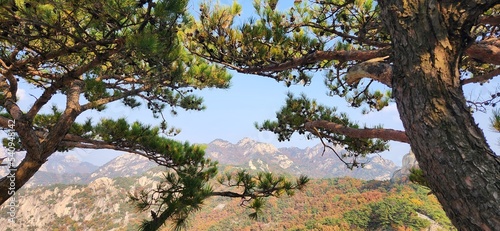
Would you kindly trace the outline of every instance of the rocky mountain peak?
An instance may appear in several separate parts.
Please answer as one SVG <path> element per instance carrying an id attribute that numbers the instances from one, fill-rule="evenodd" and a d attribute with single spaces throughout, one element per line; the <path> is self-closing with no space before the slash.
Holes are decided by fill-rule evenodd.
<path id="1" fill-rule="evenodd" d="M 236 145 L 241 147 L 244 146 L 251 146 L 256 144 L 257 142 L 254 140 L 247 137 L 244 138 L 239 141 L 238 141 Z"/>
<path id="2" fill-rule="evenodd" d="M 253 148 L 254 148 L 256 152 L 262 154 L 262 155 L 269 154 L 274 154 L 279 152 L 279 151 L 276 147 L 271 144 L 261 143 L 256 143 Z"/>
<path id="3" fill-rule="evenodd" d="M 154 167 L 159 166 L 153 162 L 142 156 L 136 154 L 128 153 L 117 157 L 101 167 L 96 171 L 91 174 L 91 179 L 96 179 L 102 177 L 125 177 L 139 175 L 144 172 Z"/>
<path id="4" fill-rule="evenodd" d="M 379 156 L 367 157 L 365 167 L 351 171 L 328 149 L 323 153 L 324 149 L 322 145 L 318 145 L 302 149 L 293 147 L 279 149 L 271 144 L 256 141 L 249 138 L 244 138 L 235 144 L 219 139 L 210 142 L 206 148 L 206 157 L 217 161 L 223 165 L 229 165 L 258 170 L 277 172 L 284 172 L 296 175 L 303 174 L 313 178 L 323 178 L 349 176 L 362 179 L 368 179 L 388 180 L 396 168 L 394 163 Z M 100 167 L 79 160 L 77 156 L 66 153 L 59 153 L 52 156 L 36 175 L 25 186 L 30 187 L 59 183 L 72 184 L 87 184 L 99 178 L 109 178 L 138 176 L 158 165 L 144 157 L 130 153 L 121 155 Z M 405 157 L 402 164 L 412 162 L 411 157 Z M 339 146 L 334 148 L 339 154 L 345 151 Z M 403 171 L 409 172 L 409 168 Z"/>
<path id="5" fill-rule="evenodd" d="M 209 143 L 209 145 L 223 147 L 221 148 L 226 148 L 232 145 L 230 142 L 222 139 L 217 139 Z"/>
<path id="6" fill-rule="evenodd" d="M 207 145 L 206 156 L 223 164 L 240 166 L 256 170 L 262 170 L 276 172 L 285 172 L 297 175 L 303 174 L 311 177 L 318 178 L 349 176 L 364 179 L 374 179 L 385 180 L 390 179 L 391 174 L 396 168 L 395 164 L 390 160 L 386 160 L 378 156 L 366 158 L 369 165 L 365 168 L 353 171 L 350 170 L 329 150 L 323 153 L 324 148 L 321 144 L 311 147 L 303 149 L 297 148 L 277 148 L 271 144 L 259 142 L 246 137 L 235 144 L 233 144 L 226 141 L 216 140 Z M 334 149 L 340 153 L 345 152 L 339 145 Z"/>
<path id="7" fill-rule="evenodd" d="M 88 186 L 90 188 L 94 190 L 97 190 L 101 188 L 108 188 L 113 185 L 113 181 L 111 178 L 105 177 L 100 177 L 102 178 L 98 178 L 90 183 Z"/>
<path id="8" fill-rule="evenodd" d="M 403 156 L 402 163 L 402 168 L 394 172 L 392 178 L 391 176 L 391 181 L 394 182 L 402 182 L 400 181 L 406 182 L 408 179 L 409 174 L 410 176 L 410 170 L 413 168 L 419 168 L 419 166 L 415 156 L 413 152 L 410 149 L 410 152 Z"/>

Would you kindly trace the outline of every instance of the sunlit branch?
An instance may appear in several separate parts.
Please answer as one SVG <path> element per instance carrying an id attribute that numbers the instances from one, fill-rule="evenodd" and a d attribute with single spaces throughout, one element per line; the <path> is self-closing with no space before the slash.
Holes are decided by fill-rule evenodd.
<path id="1" fill-rule="evenodd" d="M 491 64 L 500 65 L 500 39 L 498 38 L 490 38 L 471 45 L 465 52 L 468 56 L 477 60 L 479 60 L 485 63 Z"/>
<path id="2" fill-rule="evenodd" d="M 17 81 L 13 76 L 10 70 L 8 70 L 3 72 L 0 75 L 0 90 L 4 92 L 2 92 L 4 96 L 1 102 L 4 105 L 2 105 L 12 117 L 16 120 L 20 120 L 23 114 L 22 110 L 19 107 L 16 103 Z M 14 91 L 13 92 L 12 86 L 14 85 L 16 86 Z M 14 78 L 14 82 L 10 82 L 12 78 Z M 9 79 L 9 82 L 6 81 Z"/>
<path id="3" fill-rule="evenodd" d="M 362 78 L 369 78 L 377 81 L 384 84 L 389 87 L 393 86 L 391 82 L 392 78 L 392 68 L 391 64 L 380 62 L 389 57 L 382 57 L 380 58 L 372 59 L 354 66 L 349 69 L 346 75 L 346 80 L 347 84 L 352 85 L 357 85 Z"/>
<path id="4" fill-rule="evenodd" d="M 354 138 L 376 138 L 384 140 L 390 140 L 397 141 L 405 143 L 409 143 L 408 137 L 406 135 L 404 131 L 402 131 L 391 129 L 372 129 L 368 128 L 360 129 L 347 127 L 343 125 L 336 123 L 324 120 L 316 120 L 318 121 L 305 122 L 305 129 L 311 132 L 315 133 L 315 128 L 320 128 L 328 130 L 330 132 L 340 134 Z"/>
<path id="5" fill-rule="evenodd" d="M 63 138 L 73 123 L 76 118 L 81 112 L 81 106 L 79 102 L 80 95 L 84 87 L 84 84 L 82 80 L 74 79 L 68 89 L 66 101 L 66 108 L 63 112 L 58 120 L 51 129 L 48 134 L 45 140 L 43 140 L 43 144 L 47 146 L 46 148 L 52 149 L 56 149 L 59 143 Z M 42 154 L 47 155 L 46 152 Z"/>
<path id="6" fill-rule="evenodd" d="M 8 84 L 7 82 L 2 83 L 6 85 L 2 86 L 6 91 L 8 88 L 8 92 L 11 94 L 5 94 L 6 98 L 11 99 L 14 101 L 18 101 L 16 99 L 16 95 L 18 88 L 18 82 L 11 69 L 9 68 L 8 70 L 4 71 L 1 73 L 6 80 L 8 80 Z"/>

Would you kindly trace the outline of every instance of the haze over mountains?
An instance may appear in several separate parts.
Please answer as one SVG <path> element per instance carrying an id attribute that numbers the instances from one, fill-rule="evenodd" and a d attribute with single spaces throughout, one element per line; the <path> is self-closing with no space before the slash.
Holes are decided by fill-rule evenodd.
<path id="1" fill-rule="evenodd" d="M 281 173 L 289 173 L 295 175 L 306 175 L 312 178 L 326 178 L 346 176 L 368 180 L 372 179 L 381 180 L 388 180 L 397 167 L 392 161 L 384 159 L 379 156 L 369 157 L 361 161 L 368 163 L 362 168 L 350 170 L 330 151 L 323 153 L 323 148 L 321 144 L 306 149 L 294 148 L 277 148 L 270 144 L 258 142 L 248 138 L 244 138 L 235 144 L 219 139 L 213 141 L 206 146 L 206 156 L 217 161 L 222 165 L 228 165 L 257 170 Z M 48 185 L 57 183 L 70 184 L 87 184 L 101 177 L 122 177 L 137 176 L 158 165 L 143 157 L 133 154 L 125 154 L 114 159 L 102 166 L 97 166 L 80 160 L 70 152 L 68 153 L 59 153 L 52 155 L 39 171 L 24 187 L 30 187 Z M 7 168 L 0 168 L 0 174 L 7 175 Z M 343 152 L 338 147 L 337 152 Z"/>
<path id="2" fill-rule="evenodd" d="M 248 218 L 248 211 L 241 207 L 241 200 L 226 198 L 209 198 L 199 212 L 193 215 L 193 222 L 188 230 L 337 230 L 346 230 L 356 226 L 359 218 L 352 220 L 354 211 L 376 208 L 377 203 L 386 203 L 384 198 L 388 197 L 387 204 L 407 194 L 419 198 L 415 207 L 407 207 L 406 200 L 402 201 L 405 214 L 412 214 L 403 220 L 403 225 L 417 218 L 429 230 L 446 230 L 441 227 L 449 227 L 449 221 L 442 219 L 444 213 L 435 199 L 417 186 L 406 185 L 387 181 L 396 169 L 394 163 L 377 156 L 366 158 L 365 168 L 350 170 L 331 152 L 323 152 L 323 146 L 319 145 L 305 149 L 293 148 L 277 148 L 272 145 L 246 138 L 234 143 L 218 139 L 206 145 L 206 157 L 219 161 L 221 171 L 234 171 L 238 169 L 252 169 L 256 171 L 271 171 L 278 174 L 283 173 L 289 176 L 302 174 L 321 179 L 312 179 L 309 185 L 293 197 L 271 198 L 264 218 L 255 223 Z M 128 194 L 140 189 L 155 188 L 164 173 L 164 168 L 136 154 L 124 154 L 101 166 L 97 166 L 81 161 L 72 153 L 59 153 L 52 156 L 49 160 L 28 184 L 16 193 L 18 204 L 15 224 L 8 223 L 8 213 L 0 214 L 0 222 L 8 225 L 6 230 L 136 230 L 141 220 L 150 218 L 150 211 L 138 212 L 128 198 Z M 375 179 L 384 181 L 366 181 L 350 178 L 333 178 L 347 176 L 368 180 Z M 1 205 L 0 210 L 7 210 L 7 205 Z M 172 228 L 168 225 L 162 230 L 169 230 Z M 402 212 L 396 209 L 394 215 Z M 382 228 L 377 230 L 391 230 Z"/>

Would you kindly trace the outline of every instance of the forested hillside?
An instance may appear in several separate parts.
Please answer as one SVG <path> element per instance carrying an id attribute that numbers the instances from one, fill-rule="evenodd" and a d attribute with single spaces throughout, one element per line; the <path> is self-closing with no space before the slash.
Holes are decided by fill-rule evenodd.
<path id="1" fill-rule="evenodd" d="M 387 181 L 367 181 L 351 178 L 336 178 L 330 179 L 312 180 L 304 190 L 297 192 L 293 197 L 269 198 L 263 212 L 255 221 L 247 217 L 253 211 L 240 206 L 242 201 L 238 199 L 212 198 L 190 220 L 187 230 L 336 230 L 427 230 L 432 226 L 432 230 L 451 229 L 450 224 L 434 195 L 428 195 L 429 191 L 422 187 L 412 184 L 392 184 Z M 138 177 L 99 178 L 87 185 L 55 185 L 21 190 L 18 198 L 20 203 L 17 224 L 6 230 L 137 230 L 141 220 L 151 216 L 149 212 L 138 213 L 128 201 L 127 193 L 137 189 L 150 187 L 162 176 L 159 168 L 155 168 Z M 1 213 L 0 222 L 7 224 L 6 213 Z M 172 227 L 164 226 L 164 230 L 171 230 Z M 231 166 L 226 170 L 235 170 Z M 5 205 L 0 210 L 5 211 Z"/>
<path id="2" fill-rule="evenodd" d="M 429 230 L 454 230 L 435 197 L 428 194 L 429 190 L 414 184 L 392 184 L 388 182 L 374 181 L 364 181 L 352 178 L 334 178 L 336 179 L 313 180 L 307 188 L 290 198 L 271 198 L 263 215 L 255 221 L 248 219 L 247 215 L 250 211 L 241 210 L 240 201 L 223 199 L 213 200 L 194 217 L 191 224 L 190 230 L 288 230 Z"/>

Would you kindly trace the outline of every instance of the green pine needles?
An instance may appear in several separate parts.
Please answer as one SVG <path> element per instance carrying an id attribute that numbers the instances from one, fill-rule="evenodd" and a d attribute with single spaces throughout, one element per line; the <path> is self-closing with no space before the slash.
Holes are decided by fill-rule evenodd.
<path id="1" fill-rule="evenodd" d="M 156 230 L 168 221 L 172 221 L 177 228 L 182 228 L 189 214 L 199 209 L 205 199 L 212 196 L 237 196 L 249 202 L 249 207 L 259 211 L 262 206 L 262 197 L 277 196 L 300 188 L 307 182 L 304 178 L 293 184 L 282 178 L 255 176 L 244 172 L 245 180 L 233 182 L 228 180 L 227 187 L 245 190 L 219 195 L 211 189 L 217 174 L 217 163 L 205 158 L 204 147 L 174 140 L 168 137 L 179 133 L 179 129 L 168 127 L 166 113 L 177 114 L 177 110 L 191 110 L 200 111 L 206 108 L 202 98 L 196 95 L 197 90 L 208 88 L 228 88 L 231 76 L 225 69 L 193 54 L 185 47 L 185 33 L 195 24 L 194 20 L 187 12 L 188 0 L 119 0 L 103 1 L 47 0 L 39 1 L 17 0 L 1 0 L 0 5 L 0 125 L 3 129 L 12 130 L 10 140 L 3 140 L 14 146 L 16 151 L 26 151 L 26 158 L 17 166 L 16 190 L 22 187 L 55 151 L 68 151 L 75 148 L 94 149 L 109 149 L 141 155 L 165 167 L 165 177 L 152 189 L 133 195 L 133 200 L 141 210 L 151 210 L 151 219 L 143 223 L 142 230 Z M 159 121 L 158 126 L 146 125 L 140 122 L 131 122 L 124 118 L 116 119 L 91 117 L 85 120 L 79 118 L 84 112 L 93 111 L 108 113 L 107 106 L 115 102 L 133 108 L 147 108 Z M 10 181 L 4 177 L 0 179 L 0 204 L 5 202 L 12 195 L 8 193 Z M 22 104 L 17 97 L 20 89 L 32 89 L 29 105 Z M 239 12 L 241 8 L 231 8 L 231 13 Z M 16 120 L 15 126 L 9 126 L 9 120 Z"/>

